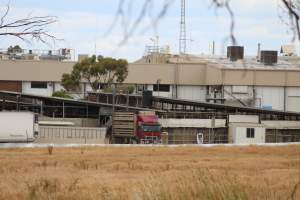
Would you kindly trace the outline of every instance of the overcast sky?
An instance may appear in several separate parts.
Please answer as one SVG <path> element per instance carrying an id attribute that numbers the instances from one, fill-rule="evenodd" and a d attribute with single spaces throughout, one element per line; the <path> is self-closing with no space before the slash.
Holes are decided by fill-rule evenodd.
<path id="1" fill-rule="evenodd" d="M 65 47 L 75 49 L 76 53 L 101 54 L 105 56 L 122 57 L 132 61 L 137 59 L 143 55 L 145 46 L 153 44 L 149 38 L 159 35 L 160 45 L 169 45 L 172 53 L 178 53 L 178 47 L 180 10 L 180 0 L 175 0 L 165 17 L 160 22 L 156 31 L 152 28 L 145 29 L 149 24 L 150 21 L 148 17 L 144 19 L 137 30 L 127 43 L 120 47 L 117 46 L 122 40 L 124 35 L 120 23 L 117 24 L 107 37 L 102 36 L 109 28 L 113 21 L 118 5 L 118 0 L 53 0 L 49 1 L 33 0 L 11 0 L 11 11 L 9 15 L 10 19 L 27 16 L 28 12 L 32 15 L 54 15 L 58 17 L 59 22 L 49 28 L 50 32 L 58 37 L 65 39 L 49 46 L 35 42 L 31 44 L 25 43 L 15 38 L 1 38 L 0 43 L 1 48 L 6 48 L 10 45 L 20 44 L 23 48 L 34 49 L 40 48 L 45 49 L 56 49 Z M 262 44 L 262 49 L 272 49 L 279 50 L 282 44 L 290 43 L 292 36 L 288 29 L 280 20 L 278 16 L 279 12 L 278 0 L 232 0 L 233 9 L 236 16 L 236 28 L 235 33 L 238 43 L 245 46 L 245 53 L 248 55 L 255 55 L 258 41 Z M 223 42 L 229 32 L 229 19 L 228 15 L 225 11 L 213 9 L 208 0 L 186 0 L 187 46 L 188 44 L 188 52 L 194 54 L 209 54 L 209 44 L 215 41 L 216 45 L 217 54 L 223 54 L 222 47 L 228 45 Z M 133 5 L 131 14 L 126 15 L 128 19 L 130 27 L 137 16 L 141 7 L 140 2 L 143 0 L 133 0 Z M 155 16 L 161 8 L 163 0 L 154 0 L 153 8 L 150 15 Z M 8 1 L 0 0 L 1 13 L 3 13 L 3 7 Z"/>

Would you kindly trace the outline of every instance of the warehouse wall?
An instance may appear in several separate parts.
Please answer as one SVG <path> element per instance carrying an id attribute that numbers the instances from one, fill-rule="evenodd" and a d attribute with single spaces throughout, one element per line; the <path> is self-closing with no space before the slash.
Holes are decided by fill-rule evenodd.
<path id="1" fill-rule="evenodd" d="M 22 92 L 22 85 L 21 81 L 0 81 L 0 90 L 10 91 L 17 92 Z"/>
<path id="2" fill-rule="evenodd" d="M 255 88 L 256 92 L 256 101 L 255 105 L 258 107 L 265 108 L 270 108 L 278 110 L 284 110 L 284 87 L 257 87 Z"/>
<path id="3" fill-rule="evenodd" d="M 206 87 L 204 86 L 178 86 L 177 89 L 178 90 L 177 92 L 178 98 L 183 99 L 195 100 L 200 101 L 205 101 L 206 99 Z"/>
<path id="4" fill-rule="evenodd" d="M 300 112 L 300 87 L 290 87 L 286 89 L 286 107 L 287 111 L 293 111 Z"/>

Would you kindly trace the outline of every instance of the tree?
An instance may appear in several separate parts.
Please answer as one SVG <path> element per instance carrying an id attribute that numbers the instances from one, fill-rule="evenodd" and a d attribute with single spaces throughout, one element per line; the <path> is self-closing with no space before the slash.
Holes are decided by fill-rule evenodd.
<path id="1" fill-rule="evenodd" d="M 3 36 L 11 36 L 16 37 L 24 41 L 29 42 L 29 39 L 35 39 L 44 43 L 46 43 L 47 39 L 58 40 L 55 36 L 50 34 L 46 29 L 49 25 L 54 23 L 57 22 L 57 18 L 54 16 L 30 16 L 30 15 L 24 18 L 12 20 L 7 20 L 8 15 L 10 10 L 10 3 L 8 3 L 4 12 L 0 17 L 0 37 Z"/>
<path id="2" fill-rule="evenodd" d="M 76 90 L 80 85 L 80 81 L 87 81 L 93 90 L 93 91 L 97 91 L 99 89 L 99 85 L 103 84 L 109 87 L 113 82 L 121 83 L 125 80 L 128 74 L 128 62 L 123 59 L 105 58 L 101 56 L 95 57 L 97 56 L 93 56 L 75 64 L 71 73 L 69 74 L 63 74 L 62 79 L 62 84 L 65 89 L 69 91 Z"/>
<path id="3" fill-rule="evenodd" d="M 22 48 L 18 45 L 14 45 L 16 46 L 10 46 L 7 50 L 8 53 L 21 53 L 23 51 Z"/>

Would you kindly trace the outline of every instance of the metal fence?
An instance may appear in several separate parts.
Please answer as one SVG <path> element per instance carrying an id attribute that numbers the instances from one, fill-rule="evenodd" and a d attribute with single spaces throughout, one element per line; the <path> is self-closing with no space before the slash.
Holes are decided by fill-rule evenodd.
<path id="1" fill-rule="evenodd" d="M 75 127 L 70 127 L 48 126 L 40 126 L 39 128 L 39 132 L 38 136 L 35 141 L 37 143 L 64 143 L 85 144 L 105 144 L 106 128 L 97 128 Z"/>

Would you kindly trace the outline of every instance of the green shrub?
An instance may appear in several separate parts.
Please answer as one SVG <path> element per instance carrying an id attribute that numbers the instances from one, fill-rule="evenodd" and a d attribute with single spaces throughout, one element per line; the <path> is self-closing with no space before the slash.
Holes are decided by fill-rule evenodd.
<path id="1" fill-rule="evenodd" d="M 63 98 L 74 99 L 64 90 L 59 90 L 61 91 L 57 91 L 52 94 L 53 97 L 58 97 Z"/>
<path id="2" fill-rule="evenodd" d="M 133 94 L 135 90 L 135 86 L 131 85 L 130 84 L 127 88 L 129 94 Z"/>

